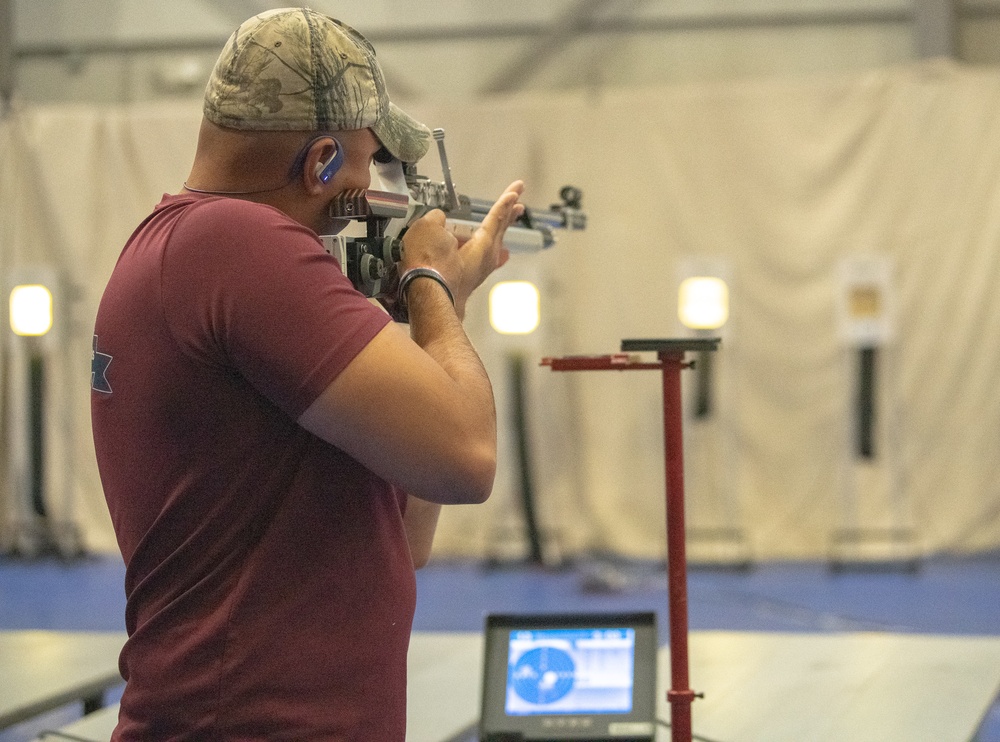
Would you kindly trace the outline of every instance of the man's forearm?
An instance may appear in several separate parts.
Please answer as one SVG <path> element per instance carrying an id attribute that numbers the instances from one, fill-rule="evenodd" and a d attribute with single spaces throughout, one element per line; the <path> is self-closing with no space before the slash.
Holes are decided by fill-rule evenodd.
<path id="1" fill-rule="evenodd" d="M 408 291 L 411 336 L 416 343 L 442 366 L 446 373 L 472 395 L 488 405 L 491 426 L 496 426 L 492 387 L 482 362 L 472 345 L 462 325 L 464 306 L 452 307 L 443 289 L 433 281 L 425 279 L 413 282 Z"/>
<path id="2" fill-rule="evenodd" d="M 407 293 L 411 337 L 431 358 L 435 360 L 452 380 L 465 408 L 469 434 L 466 443 L 477 450 L 477 457 L 482 461 L 484 482 L 487 478 L 490 490 L 495 473 L 497 437 L 496 430 L 496 414 L 492 386 L 482 362 L 463 328 L 460 317 L 464 314 L 464 305 L 453 307 L 443 288 L 429 278 L 412 282 Z"/>
<path id="3" fill-rule="evenodd" d="M 416 280 L 408 290 L 411 338 L 437 361 L 470 400 L 481 399 L 474 407 L 477 412 L 488 414 L 482 424 L 488 427 L 494 450 L 496 441 L 495 430 L 496 422 L 492 388 L 480 358 L 472 346 L 461 323 L 464 306 L 452 307 L 443 289 L 430 280 Z M 430 558 L 441 506 L 412 496 L 408 500 L 404 521 L 412 560 L 415 568 L 424 567 Z"/>

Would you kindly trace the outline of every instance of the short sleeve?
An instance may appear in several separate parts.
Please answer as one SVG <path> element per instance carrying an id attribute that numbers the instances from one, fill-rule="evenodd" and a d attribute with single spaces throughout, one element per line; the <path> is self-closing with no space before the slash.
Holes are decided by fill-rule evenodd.
<path id="1" fill-rule="evenodd" d="M 334 258 L 325 253 L 316 234 L 272 207 L 239 200 L 212 198 L 193 205 L 176 226 L 163 257 L 162 286 L 165 321 L 184 352 L 195 362 L 217 367 L 220 373 L 239 373 L 281 409 L 296 419 L 391 319 L 353 287 Z"/>

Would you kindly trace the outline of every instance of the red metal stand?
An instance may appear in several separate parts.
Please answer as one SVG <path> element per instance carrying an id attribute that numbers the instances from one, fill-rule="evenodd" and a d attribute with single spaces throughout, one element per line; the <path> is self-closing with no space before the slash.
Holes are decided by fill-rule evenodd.
<path id="1" fill-rule="evenodd" d="M 687 572 L 685 544 L 683 445 L 683 424 L 680 371 L 693 365 L 684 361 L 685 352 L 715 350 L 720 342 L 717 338 L 705 339 L 651 340 L 622 340 L 622 353 L 602 356 L 573 356 L 561 358 L 544 358 L 541 363 L 555 371 L 615 370 L 658 370 L 662 371 L 666 492 L 666 515 L 670 650 L 671 662 L 671 688 L 666 695 L 671 708 L 671 724 L 672 742 L 692 742 L 691 705 L 696 695 L 689 687 Z M 655 351 L 659 357 L 657 362 L 644 362 L 631 351 Z"/>

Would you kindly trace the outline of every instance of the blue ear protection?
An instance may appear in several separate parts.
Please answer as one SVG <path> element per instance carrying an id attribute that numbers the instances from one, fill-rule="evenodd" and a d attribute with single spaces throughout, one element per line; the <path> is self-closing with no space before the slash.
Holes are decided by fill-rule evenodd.
<path id="1" fill-rule="evenodd" d="M 315 170 L 316 177 L 323 183 L 328 183 L 340 168 L 343 163 L 343 150 L 339 141 L 332 138 L 335 146 L 335 153 L 325 162 L 317 163 Z"/>

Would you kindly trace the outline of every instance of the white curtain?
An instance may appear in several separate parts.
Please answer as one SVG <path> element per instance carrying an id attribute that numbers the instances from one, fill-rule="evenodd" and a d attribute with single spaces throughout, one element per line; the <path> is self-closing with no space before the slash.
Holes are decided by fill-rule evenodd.
<path id="1" fill-rule="evenodd" d="M 616 353 L 623 338 L 679 337 L 676 307 L 678 264 L 705 256 L 729 265 L 732 314 L 714 367 L 717 401 L 713 426 L 686 419 L 689 525 L 736 525 L 757 559 L 825 558 L 838 528 L 911 529 L 924 552 L 990 550 L 1000 545 L 1000 489 L 998 485 L 1000 301 L 994 288 L 1000 279 L 1000 72 L 935 62 L 856 75 L 508 98 L 451 106 L 413 106 L 415 115 L 447 131 L 449 158 L 459 192 L 491 197 L 517 176 L 528 181 L 527 202 L 545 208 L 565 183 L 583 188 L 587 231 L 563 234 L 555 249 L 515 260 L 497 278 L 531 276 L 543 287 L 543 327 L 517 347 L 488 329 L 484 293 L 471 309 L 466 324 L 494 378 L 502 425 L 501 467 L 494 496 L 485 506 L 449 508 L 442 521 L 436 548 L 438 556 L 505 556 L 524 547 L 512 442 L 508 359 L 517 352 L 528 358 L 528 417 L 537 508 L 545 538 L 567 552 L 601 548 L 639 557 L 664 553 L 662 402 L 657 372 L 555 373 L 536 364 L 542 356 Z M 0 125 L 0 271 L 43 261 L 60 269 L 76 295 L 61 348 L 79 375 L 62 378 L 56 419 L 72 421 L 73 506 L 93 548 L 114 549 L 91 450 L 86 377 L 94 312 L 120 247 L 164 191 L 176 191 L 189 170 L 200 114 L 197 104 L 113 109 L 70 107 L 20 109 Z M 877 457 L 863 464 L 853 457 L 849 435 L 856 354 L 837 334 L 838 265 L 853 255 L 877 255 L 892 260 L 897 322 L 891 342 L 879 351 Z M 421 170 L 438 177 L 433 152 Z M 5 414 L 5 436 L 17 435 Z"/>

